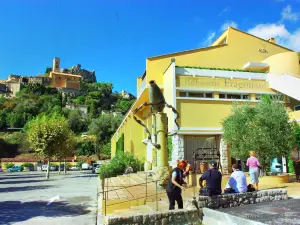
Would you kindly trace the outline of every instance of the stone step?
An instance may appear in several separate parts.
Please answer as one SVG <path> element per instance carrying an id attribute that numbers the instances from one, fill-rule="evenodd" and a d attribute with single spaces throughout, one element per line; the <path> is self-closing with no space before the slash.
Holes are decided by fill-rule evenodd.
<path id="1" fill-rule="evenodd" d="M 158 210 L 161 211 L 168 211 L 169 207 L 169 203 L 163 200 L 162 201 L 158 201 Z M 147 206 L 151 211 L 155 212 L 157 209 L 157 204 L 154 200 L 154 202 L 147 202 Z"/>
<path id="2" fill-rule="evenodd" d="M 139 205 L 137 206 L 131 206 L 130 209 L 131 212 L 143 213 L 147 213 L 152 212 L 151 208 L 146 205 Z"/>

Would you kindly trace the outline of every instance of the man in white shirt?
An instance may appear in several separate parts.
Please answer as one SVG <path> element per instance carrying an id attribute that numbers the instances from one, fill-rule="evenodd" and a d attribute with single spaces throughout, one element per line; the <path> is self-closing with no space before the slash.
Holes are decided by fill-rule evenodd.
<path id="1" fill-rule="evenodd" d="M 247 188 L 247 183 L 245 174 L 239 169 L 237 164 L 233 164 L 232 166 L 232 170 L 234 171 L 231 175 L 231 176 L 226 186 L 225 187 L 224 193 L 242 193 L 247 192 L 248 186 Z"/>

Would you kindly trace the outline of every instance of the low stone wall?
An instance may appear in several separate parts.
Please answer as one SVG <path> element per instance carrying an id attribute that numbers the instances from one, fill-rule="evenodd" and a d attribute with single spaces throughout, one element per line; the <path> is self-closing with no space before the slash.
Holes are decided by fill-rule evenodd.
<path id="1" fill-rule="evenodd" d="M 187 204 L 187 209 L 204 208 L 204 207 L 213 209 L 220 208 L 226 208 L 257 203 L 268 202 L 280 200 L 287 200 L 288 198 L 286 189 L 272 189 L 268 190 L 264 190 L 256 192 L 243 193 L 231 194 L 225 194 L 211 197 L 207 196 L 199 196 L 194 199 L 190 199 Z"/>
<path id="2" fill-rule="evenodd" d="M 174 210 L 162 212 L 156 212 L 149 214 L 140 214 L 132 216 L 120 216 L 116 217 L 110 216 L 106 216 L 105 221 L 105 225 L 200 225 L 202 221 L 202 209 L 185 210 L 183 209 L 181 210 Z"/>

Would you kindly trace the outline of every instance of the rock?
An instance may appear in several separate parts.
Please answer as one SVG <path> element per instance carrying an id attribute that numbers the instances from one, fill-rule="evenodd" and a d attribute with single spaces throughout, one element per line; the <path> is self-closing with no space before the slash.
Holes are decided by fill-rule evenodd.
<path id="1" fill-rule="evenodd" d="M 161 222 L 162 225 L 168 225 L 168 219 L 167 218 L 163 218 Z"/>

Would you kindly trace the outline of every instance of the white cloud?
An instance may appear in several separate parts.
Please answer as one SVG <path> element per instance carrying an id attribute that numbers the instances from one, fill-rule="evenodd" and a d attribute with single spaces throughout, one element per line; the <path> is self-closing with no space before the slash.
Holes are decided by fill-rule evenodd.
<path id="1" fill-rule="evenodd" d="M 221 16 L 226 13 L 230 10 L 230 7 L 225 7 L 219 14 L 218 16 Z"/>
<path id="2" fill-rule="evenodd" d="M 277 39 L 276 40 L 277 44 L 281 45 L 296 51 L 300 51 L 300 29 L 297 30 L 293 32 L 288 31 L 285 26 L 284 24 L 260 24 L 248 30 L 248 33 L 252 34 L 256 36 L 264 39 L 268 39 L 273 37 Z"/>
<path id="3" fill-rule="evenodd" d="M 222 32 L 226 30 L 227 30 L 228 26 L 230 26 L 236 28 L 238 27 L 238 24 L 236 22 L 232 21 L 227 21 L 221 26 L 220 31 Z"/>
<path id="4" fill-rule="evenodd" d="M 217 32 L 210 32 L 205 40 L 203 40 L 200 44 L 201 48 L 203 46 L 206 46 L 204 47 L 211 45 L 213 41 L 214 37 L 215 39 L 216 33 Z"/>
<path id="5" fill-rule="evenodd" d="M 290 35 L 290 34 L 285 27 L 285 25 L 283 24 L 278 24 L 280 25 L 274 24 L 260 24 L 250 29 L 249 28 L 248 33 L 249 33 L 264 39 L 268 39 L 272 37 L 286 37 Z"/>
<path id="6" fill-rule="evenodd" d="M 297 13 L 293 13 L 292 11 L 292 7 L 289 5 L 288 5 L 282 10 L 281 15 L 281 20 L 284 21 L 282 20 L 297 21 L 299 18 L 299 14 Z"/>

